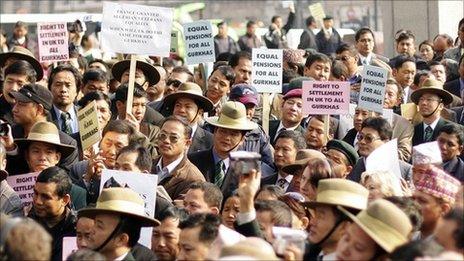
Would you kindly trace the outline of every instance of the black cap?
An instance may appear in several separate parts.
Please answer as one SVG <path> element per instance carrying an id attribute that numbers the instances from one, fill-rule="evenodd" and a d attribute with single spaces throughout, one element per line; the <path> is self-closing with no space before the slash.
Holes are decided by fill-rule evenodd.
<path id="1" fill-rule="evenodd" d="M 335 140 L 331 140 L 327 143 L 326 148 L 327 150 L 332 149 L 334 149 L 344 154 L 348 160 L 351 166 L 354 166 L 358 160 L 359 159 L 358 154 L 354 148 L 354 147 L 349 144 L 348 143 L 341 140 L 339 140 L 333 139 Z"/>
<path id="2" fill-rule="evenodd" d="M 334 18 L 332 16 L 328 15 L 327 15 L 323 18 L 324 22 L 326 20 L 331 20 Z"/>
<path id="3" fill-rule="evenodd" d="M 53 97 L 50 91 L 46 88 L 41 85 L 37 84 L 26 84 L 18 91 L 9 93 L 10 97 L 18 101 L 30 103 L 28 102 L 34 102 L 40 104 L 44 106 L 45 110 L 49 111 L 52 107 L 52 101 Z"/>

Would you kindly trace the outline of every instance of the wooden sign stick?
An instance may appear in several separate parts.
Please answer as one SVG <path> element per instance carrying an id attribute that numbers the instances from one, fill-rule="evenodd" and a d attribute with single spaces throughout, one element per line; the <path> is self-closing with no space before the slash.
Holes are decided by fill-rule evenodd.
<path id="1" fill-rule="evenodd" d="M 269 93 L 263 93 L 263 100 L 262 105 L 263 103 L 262 118 L 262 126 L 265 132 L 265 133 L 269 135 L 269 118 L 270 110 Z"/>
<path id="2" fill-rule="evenodd" d="M 135 77 L 136 65 L 136 57 L 135 55 L 131 55 L 130 65 L 129 76 L 128 91 L 126 105 L 126 113 L 132 113 L 133 94 L 134 90 Z"/>

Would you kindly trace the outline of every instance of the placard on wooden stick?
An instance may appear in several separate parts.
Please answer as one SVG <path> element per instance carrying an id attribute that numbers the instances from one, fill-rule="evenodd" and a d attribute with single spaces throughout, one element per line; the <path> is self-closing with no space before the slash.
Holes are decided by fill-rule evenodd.
<path id="1" fill-rule="evenodd" d="M 81 139 L 82 148 L 84 151 L 100 141 L 102 137 L 101 138 L 101 133 L 98 118 L 96 101 L 93 101 L 77 112 L 80 139 Z"/>

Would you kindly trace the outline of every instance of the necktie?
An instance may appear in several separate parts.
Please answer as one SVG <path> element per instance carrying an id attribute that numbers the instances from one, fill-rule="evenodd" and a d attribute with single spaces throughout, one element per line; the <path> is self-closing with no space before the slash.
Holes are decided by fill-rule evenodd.
<path id="1" fill-rule="evenodd" d="M 427 126 L 425 129 L 424 141 L 426 142 L 430 142 L 432 140 L 433 130 L 430 126 Z"/>
<path id="2" fill-rule="evenodd" d="M 67 112 L 63 112 L 60 117 L 62 121 L 61 127 L 61 131 L 62 131 L 68 134 L 72 134 L 71 122 L 71 118 L 69 113 Z"/>
<path id="3" fill-rule="evenodd" d="M 222 184 L 224 179 L 225 174 L 224 171 L 224 162 L 221 160 L 216 163 L 215 168 L 214 184 L 218 186 L 219 187 L 221 187 Z"/>
<path id="4" fill-rule="evenodd" d="M 277 185 L 281 188 L 285 190 L 285 185 L 287 181 L 283 178 L 281 178 L 277 181 Z"/>

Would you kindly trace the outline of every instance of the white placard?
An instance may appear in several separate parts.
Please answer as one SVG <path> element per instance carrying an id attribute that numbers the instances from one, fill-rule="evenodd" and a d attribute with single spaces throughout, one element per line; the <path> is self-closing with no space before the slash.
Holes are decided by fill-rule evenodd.
<path id="1" fill-rule="evenodd" d="M 362 72 L 362 79 L 360 92 L 359 96 L 358 107 L 380 113 L 383 113 L 383 109 L 385 90 L 386 83 L 388 76 L 388 71 L 383 68 L 375 66 L 365 65 Z"/>
<path id="2" fill-rule="evenodd" d="M 130 54 L 152 55 L 155 56 L 168 57 L 170 49 L 173 9 L 169 8 L 150 6 L 108 2 L 104 2 L 103 7 L 102 30 L 101 29 L 102 44 L 102 48 L 107 51 Z"/>
<path id="3" fill-rule="evenodd" d="M 195 64 L 211 62 L 215 62 L 215 54 L 213 37 L 212 32 L 212 26 L 210 21 L 203 20 L 190 23 L 183 24 L 186 53 L 185 56 L 187 65 Z"/>
<path id="4" fill-rule="evenodd" d="M 129 187 L 141 196 L 145 203 L 145 211 L 147 216 L 154 218 L 156 198 L 156 190 L 158 178 L 158 175 L 131 172 L 103 169 L 101 177 L 100 188 L 100 193 L 104 188 L 113 187 Z M 151 242 L 153 227 L 142 227 L 141 234 L 139 241 L 139 243 L 151 249 Z"/>
<path id="5" fill-rule="evenodd" d="M 397 143 L 397 139 L 393 139 L 374 150 L 366 159 L 365 165 L 366 167 L 366 171 L 389 171 L 396 175 L 398 178 L 402 178 L 401 173 L 397 150 L 398 152 Z"/>
<path id="6" fill-rule="evenodd" d="M 282 69 L 283 49 L 270 49 L 252 48 L 252 84 L 258 92 L 265 93 L 282 93 Z"/>

